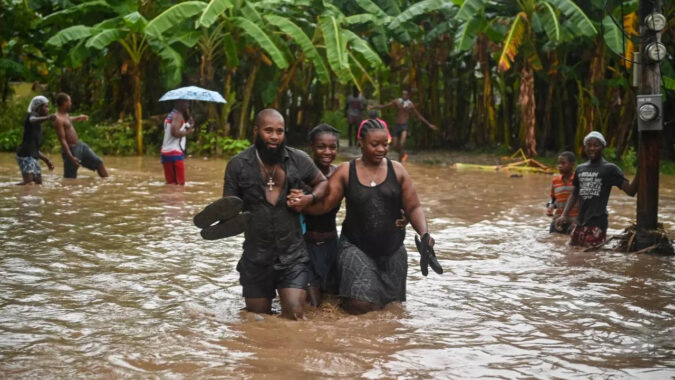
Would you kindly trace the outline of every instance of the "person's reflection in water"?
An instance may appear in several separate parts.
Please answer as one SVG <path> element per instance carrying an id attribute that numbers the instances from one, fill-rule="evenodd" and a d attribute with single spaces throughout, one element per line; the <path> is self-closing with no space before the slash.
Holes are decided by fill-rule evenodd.
<path id="1" fill-rule="evenodd" d="M 189 219 L 191 215 L 191 210 L 185 206 L 186 197 L 185 196 L 185 186 L 164 186 L 161 191 L 161 196 L 164 203 L 165 215 L 168 219 L 177 221 L 182 220 Z"/>

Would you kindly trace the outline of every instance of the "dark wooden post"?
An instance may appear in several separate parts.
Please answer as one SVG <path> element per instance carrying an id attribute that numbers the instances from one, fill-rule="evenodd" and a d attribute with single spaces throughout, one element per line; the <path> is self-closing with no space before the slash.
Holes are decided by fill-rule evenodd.
<path id="1" fill-rule="evenodd" d="M 638 180 L 637 207 L 637 226 L 639 230 L 655 230 L 657 226 L 659 183 L 660 150 L 662 135 L 662 130 L 639 131 Z M 648 43 L 654 40 L 655 33 L 649 30 L 644 19 L 650 14 L 661 11 L 661 0 L 641 0 L 639 7 L 639 18 L 640 22 L 639 31 L 641 36 L 639 50 L 643 52 L 640 66 L 641 74 L 638 90 L 638 94 L 643 95 L 660 94 L 661 81 L 659 64 L 650 61 L 644 54 L 645 48 Z"/>

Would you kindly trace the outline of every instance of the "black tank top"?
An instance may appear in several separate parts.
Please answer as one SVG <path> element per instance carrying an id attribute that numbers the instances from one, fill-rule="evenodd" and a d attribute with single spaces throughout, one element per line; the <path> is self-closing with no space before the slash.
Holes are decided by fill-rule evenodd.
<path id="1" fill-rule="evenodd" d="M 355 159 L 350 162 L 349 173 L 349 182 L 345 191 L 346 205 L 346 217 L 342 226 L 342 232 L 348 240 L 370 256 L 387 256 L 393 254 L 403 243 L 405 231 L 395 226 L 395 221 L 401 218 L 402 200 L 402 194 L 401 187 L 397 180 L 391 160 L 387 159 L 387 176 L 384 182 L 374 187 L 366 186 L 360 183 L 357 176 Z"/>
<path id="2" fill-rule="evenodd" d="M 340 204 L 338 206 L 328 212 L 328 213 L 320 215 L 304 215 L 307 231 L 320 232 L 332 232 L 336 231 L 336 215 L 340 208 Z"/>
<path id="3" fill-rule="evenodd" d="M 43 135 L 41 123 L 36 123 L 34 124 L 30 123 L 30 115 L 27 115 L 24 121 L 23 137 L 20 145 L 17 150 L 17 156 L 22 157 L 29 157 L 39 158 L 39 150 L 43 141 Z"/>

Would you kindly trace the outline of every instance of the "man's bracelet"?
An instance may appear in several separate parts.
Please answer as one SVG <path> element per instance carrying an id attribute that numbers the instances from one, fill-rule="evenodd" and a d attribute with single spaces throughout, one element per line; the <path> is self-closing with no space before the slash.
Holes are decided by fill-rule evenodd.
<path id="1" fill-rule="evenodd" d="M 317 202 L 317 198 L 316 195 L 312 192 L 310 193 L 312 197 L 312 204 L 313 204 Z"/>

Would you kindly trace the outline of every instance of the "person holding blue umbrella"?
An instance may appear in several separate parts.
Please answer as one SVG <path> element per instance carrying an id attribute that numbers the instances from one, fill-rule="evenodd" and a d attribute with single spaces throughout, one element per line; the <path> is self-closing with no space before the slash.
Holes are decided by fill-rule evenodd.
<path id="1" fill-rule="evenodd" d="M 168 184 L 185 185 L 185 166 L 184 162 L 186 149 L 186 136 L 194 132 L 194 122 L 189 111 L 189 100 L 179 99 L 174 102 L 174 108 L 168 115 L 164 121 L 164 136 L 161 151 L 161 162 L 163 166 L 166 183 Z"/>
<path id="2" fill-rule="evenodd" d="M 164 101 L 175 100 L 174 108 L 168 115 L 164 122 L 164 136 L 161 151 L 161 159 L 167 184 L 185 185 L 185 167 L 184 162 L 186 150 L 186 136 L 194 132 L 194 121 L 190 115 L 189 100 L 195 100 L 222 103 L 227 103 L 219 93 L 194 86 L 189 86 L 172 90 L 163 95 L 159 100 Z"/>

